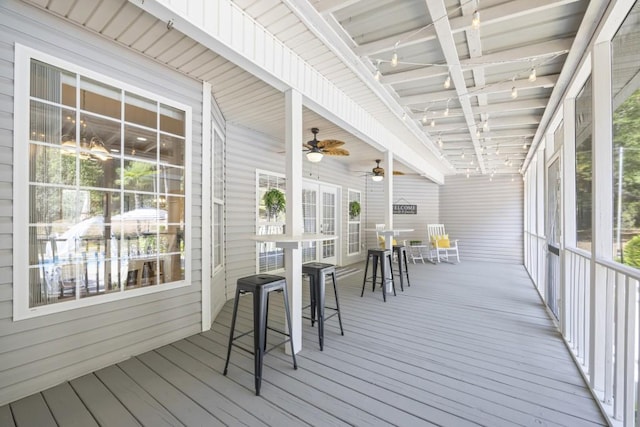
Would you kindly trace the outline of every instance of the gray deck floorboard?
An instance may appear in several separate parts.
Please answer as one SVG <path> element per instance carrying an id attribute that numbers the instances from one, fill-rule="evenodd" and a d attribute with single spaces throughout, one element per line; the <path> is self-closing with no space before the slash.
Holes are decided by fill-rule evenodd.
<path id="1" fill-rule="evenodd" d="M 297 355 L 299 369 L 294 371 L 291 358 L 278 348 L 265 356 L 261 397 L 254 396 L 253 356 L 233 348 L 227 377 L 223 376 L 233 301 L 228 301 L 209 331 L 192 336 L 26 398 L 0 408 L 0 421 L 9 425 L 76 425 L 81 418 L 102 425 L 248 425 L 252 426 L 347 425 L 374 426 L 379 425 L 506 426 L 595 426 L 607 424 L 522 266 L 466 262 L 459 264 L 410 264 L 411 286 L 384 302 L 379 288 L 374 293 L 368 284 L 361 299 L 362 272 L 338 279 L 345 335 L 341 337 L 336 316 L 325 324 L 325 351 L 318 351 L 317 329 L 304 319 L 302 351 Z M 252 328 L 251 298 L 243 297 L 239 310 L 236 333 Z M 282 300 L 274 297 L 270 303 L 269 326 L 283 327 Z M 268 337 L 270 343 L 281 341 L 281 337 L 271 332 Z M 334 306 L 332 292 L 327 292 L 327 305 Z M 308 288 L 303 284 L 303 297 L 308 300 Z M 65 402 L 72 413 L 64 417 Z M 252 345 L 251 337 L 245 337 L 248 348 Z"/>

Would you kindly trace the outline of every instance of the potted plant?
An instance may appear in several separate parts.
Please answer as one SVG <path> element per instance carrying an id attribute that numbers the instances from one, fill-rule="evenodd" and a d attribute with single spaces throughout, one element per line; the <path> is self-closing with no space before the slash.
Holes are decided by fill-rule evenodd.
<path id="1" fill-rule="evenodd" d="M 268 213 L 270 219 L 272 215 L 275 219 L 278 214 L 284 211 L 286 206 L 285 195 L 279 190 L 275 188 L 271 188 L 265 193 L 263 197 L 263 201 Z"/>
<path id="2" fill-rule="evenodd" d="M 359 216 L 361 211 L 361 206 L 359 202 L 357 201 L 351 201 L 349 204 L 349 215 L 351 219 L 353 219 Z"/>

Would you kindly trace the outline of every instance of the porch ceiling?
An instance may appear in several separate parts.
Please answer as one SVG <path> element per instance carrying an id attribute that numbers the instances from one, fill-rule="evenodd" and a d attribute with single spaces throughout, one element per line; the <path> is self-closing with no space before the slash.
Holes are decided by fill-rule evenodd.
<path id="1" fill-rule="evenodd" d="M 587 8 L 589 0 L 548 0 L 535 2 L 523 0 L 355 0 L 311 0 L 307 3 L 290 0 L 234 0 L 238 5 L 329 78 L 339 87 L 383 120 L 389 119 L 389 108 L 384 108 L 384 100 L 406 112 L 411 121 L 405 126 L 418 129 L 427 141 L 436 145 L 458 173 L 516 173 L 521 168 Z M 480 29 L 472 28 L 471 21 L 475 11 L 480 12 Z M 398 65 L 392 66 L 391 61 L 394 51 L 398 57 Z M 534 82 L 528 79 L 533 68 L 537 74 Z M 378 82 L 374 77 L 377 69 L 381 74 Z M 450 87 L 443 85 L 450 75 Z M 511 97 L 514 86 L 518 97 Z"/>

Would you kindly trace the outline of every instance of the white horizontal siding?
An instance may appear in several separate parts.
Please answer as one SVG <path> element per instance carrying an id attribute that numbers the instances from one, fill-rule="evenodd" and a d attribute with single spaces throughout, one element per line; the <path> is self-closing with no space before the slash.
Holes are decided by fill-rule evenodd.
<path id="1" fill-rule="evenodd" d="M 440 206 L 440 222 L 444 224 L 451 239 L 459 239 L 460 260 L 470 260 L 504 262 L 518 264 L 523 264 L 523 182 L 520 176 L 510 176 L 496 175 L 491 182 L 489 176 L 472 176 L 468 179 L 463 176 L 449 176 L 441 189 Z"/>
<path id="2" fill-rule="evenodd" d="M 9 149 L 0 151 L 0 269 L 5 274 L 0 275 L 0 339 L 2 343 L 0 357 L 0 405 L 71 378 L 76 377 L 199 331 L 201 315 L 201 292 L 200 273 L 202 194 L 201 169 L 201 98 L 201 84 L 95 34 L 21 2 L 11 0 L 0 3 L 0 120 L 1 146 Z M 15 42 L 26 45 L 149 91 L 191 106 L 193 110 L 192 158 L 188 159 L 192 181 L 192 216 L 189 220 L 192 228 L 191 254 L 192 264 L 192 285 L 187 287 L 15 322 L 12 318 L 12 288 L 24 283 L 12 283 L 12 193 L 2 189 L 10 189 L 13 177 L 12 168 L 27 165 L 13 165 L 13 74 L 7 75 L 6 70 L 13 68 Z"/>

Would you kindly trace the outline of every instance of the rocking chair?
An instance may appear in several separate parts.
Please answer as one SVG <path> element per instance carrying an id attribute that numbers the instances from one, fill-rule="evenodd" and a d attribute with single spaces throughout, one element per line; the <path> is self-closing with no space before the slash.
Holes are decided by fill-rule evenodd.
<path id="1" fill-rule="evenodd" d="M 442 260 L 449 261 L 449 255 L 455 255 L 457 262 L 460 262 L 458 250 L 458 240 L 450 240 L 448 234 L 446 233 L 444 224 L 428 224 L 427 229 L 430 248 L 429 253 L 429 258 L 431 262 L 438 263 Z"/>

